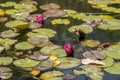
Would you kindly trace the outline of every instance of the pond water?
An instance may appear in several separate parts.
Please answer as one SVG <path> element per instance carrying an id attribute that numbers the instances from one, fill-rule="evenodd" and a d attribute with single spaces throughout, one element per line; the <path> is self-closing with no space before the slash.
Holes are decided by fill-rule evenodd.
<path id="1" fill-rule="evenodd" d="M 95 30 L 87 34 L 85 40 L 95 40 L 100 42 L 100 45 L 95 47 L 89 47 L 81 45 L 81 41 L 77 42 L 79 41 L 75 38 L 79 35 L 69 32 L 68 29 L 72 26 L 76 25 L 80 25 L 85 22 L 84 21 L 71 18 L 72 17 L 68 17 L 64 19 L 68 19 L 70 20 L 70 24 L 69 25 L 59 24 L 53 25 L 52 26 L 51 21 L 58 18 L 49 18 L 45 19 L 44 23 L 44 27 L 50 29 L 51 29 L 57 32 L 57 33 L 54 37 L 50 38 L 50 41 L 54 43 L 53 44 L 62 46 L 62 48 L 65 44 L 69 43 L 73 44 L 74 50 L 74 58 L 81 59 L 83 58 L 82 53 L 86 51 L 95 50 L 102 47 L 100 46 L 105 43 L 110 43 L 110 45 L 113 45 L 120 41 L 120 28 L 117 30 L 105 30 L 97 28 L 93 29 Z M 32 14 L 38 13 L 40 14 L 44 12 L 44 10 L 40 9 L 39 6 L 45 4 L 54 3 L 60 5 L 60 6 L 62 10 L 67 9 L 74 10 L 78 12 L 78 13 L 82 13 L 88 15 L 97 15 L 95 16 L 102 15 L 107 15 L 112 16 L 119 20 L 120 18 L 120 17 L 119 13 L 116 13 L 103 11 L 100 9 L 96 9 L 92 8 L 92 5 L 88 4 L 87 0 L 35 0 L 38 4 L 37 9 L 38 7 L 38 10 Z M 37 80 L 34 76 L 33 78 L 30 74 L 29 75 L 30 71 L 27 71 L 19 67 L 17 67 L 13 64 L 8 65 L 12 70 L 13 74 L 12 78 L 8 79 L 9 80 Z M 12 54 L 17 51 L 19 52 L 22 51 L 27 54 L 28 50 L 19 50 L 15 49 L 14 45 L 13 45 L 11 49 L 7 51 L 3 51 L 0 55 L 0 57 L 7 56 L 9 56 L 13 58 L 14 60 L 23 58 L 26 56 L 16 56 Z M 101 68 L 102 72 L 104 72 L 104 75 L 102 80 L 120 80 L 120 74 L 111 74 L 103 70 L 105 69 Z M 73 70 L 75 69 L 80 70 L 78 66 L 73 68 L 67 69 L 60 69 L 55 67 L 42 71 L 41 70 L 41 74 L 47 71 L 51 71 L 56 70 L 60 71 L 66 74 L 73 74 Z M 28 37 L 27 37 L 24 35 L 32 30 L 29 29 L 25 29 L 27 30 L 20 31 L 21 35 L 17 37 L 16 37 L 12 39 L 17 39 L 18 41 L 17 43 L 24 41 L 26 41 Z M 68 79 L 63 77 L 63 80 L 93 80 L 91 79 L 85 75 L 79 75 L 72 79 Z M 7 21 L 5 22 L 0 22 L 0 33 L 6 30 L 10 30 L 4 26 Z M 9 1 L 15 1 L 13 0 L 0 0 L 0 4 Z M 120 8 L 120 4 L 114 4 L 116 5 L 111 5 L 118 8 Z M 39 47 L 32 49 L 34 51 L 39 50 L 42 48 L 37 48 Z M 14 20 L 12 17 L 11 19 L 9 15 L 6 16 L 10 19 L 8 20 Z M 118 59 L 114 59 L 114 61 L 119 62 L 120 60 Z M 20 2 L 20 0 L 15 0 L 16 2 Z M 2 9 L 6 10 L 7 9 L 2 7 Z M 39 75 L 35 77 L 39 77 L 41 75 Z M 116 50 L 119 50 L 120 48 L 118 46 L 119 49 Z M 82 49 L 82 51 L 79 50 Z M 95 79 L 98 80 L 98 79 L 99 78 Z M 38 80 L 43 80 L 41 79 L 40 79 Z M 54 79 L 52 79 L 50 80 L 54 80 Z M 55 80 L 58 80 L 56 78 Z M 1 6 L 0 8 L 1 10 Z M 60 18 L 62 17 L 58 17 Z M 62 18 L 63 20 L 64 18 Z M 2 38 L 1 36 L 0 38 Z M 1 68 L 1 64 L 0 66 Z M 118 72 L 120 72 L 119 70 Z M 45 80 L 47 80 L 46 78 Z M 7 54 L 4 54 L 5 53 Z"/>

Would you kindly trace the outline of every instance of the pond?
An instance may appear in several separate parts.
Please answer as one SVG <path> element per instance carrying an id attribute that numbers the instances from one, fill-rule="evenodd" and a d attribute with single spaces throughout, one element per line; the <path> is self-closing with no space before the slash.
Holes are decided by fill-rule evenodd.
<path id="1" fill-rule="evenodd" d="M 0 79 L 5 80 L 3 79 L 10 80 L 120 80 L 120 23 L 120 1 L 118 0 L 68 0 L 15 0 L 17 1 L 9 0 L 1 0 L 0 3 Z"/>

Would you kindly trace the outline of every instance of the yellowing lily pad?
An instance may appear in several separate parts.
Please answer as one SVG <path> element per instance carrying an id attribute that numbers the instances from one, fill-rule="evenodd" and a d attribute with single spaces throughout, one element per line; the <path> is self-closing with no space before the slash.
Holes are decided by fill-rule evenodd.
<path id="1" fill-rule="evenodd" d="M 106 59 L 102 60 L 105 64 L 104 66 L 100 66 L 103 67 L 109 67 L 113 65 L 114 64 L 114 60 L 112 58 L 108 57 Z"/>
<path id="2" fill-rule="evenodd" d="M 69 57 L 67 58 L 59 58 L 56 60 L 61 62 L 61 64 L 56 67 L 62 69 L 67 69 L 75 67 L 81 64 L 81 61 L 78 59 Z"/>
<path id="3" fill-rule="evenodd" d="M 0 57 L 0 65 L 8 65 L 12 63 L 13 59 L 9 57 Z"/>
<path id="4" fill-rule="evenodd" d="M 11 7 L 15 5 L 16 3 L 17 2 L 13 2 L 9 1 L 5 3 L 1 3 L 0 6 L 3 7 Z"/>
<path id="5" fill-rule="evenodd" d="M 89 26 L 83 25 L 77 25 L 70 27 L 68 30 L 68 31 L 73 32 L 75 32 L 79 29 L 86 33 L 86 34 L 92 32 L 93 30 L 93 28 Z"/>
<path id="6" fill-rule="evenodd" d="M 16 9 L 9 9 L 5 11 L 5 15 L 6 14 L 10 15 L 15 14 L 20 12 Z"/>
<path id="7" fill-rule="evenodd" d="M 13 63 L 14 65 L 19 67 L 26 68 L 34 67 L 40 63 L 40 61 L 33 60 L 28 58 L 23 58 L 25 59 L 19 59 L 14 61 Z"/>
<path id="8" fill-rule="evenodd" d="M 67 25 L 71 23 L 70 22 L 68 19 L 55 19 L 51 21 L 52 26 L 53 25 L 58 24 L 63 24 Z"/>
<path id="9" fill-rule="evenodd" d="M 104 68 L 105 71 L 109 73 L 114 74 L 120 75 L 120 63 L 118 63 L 120 62 L 116 63 L 112 66 L 110 67 Z"/>
<path id="10" fill-rule="evenodd" d="M 11 28 L 24 29 L 25 29 L 29 26 L 28 22 L 27 22 L 20 20 L 12 20 L 14 21 L 10 21 L 5 24 L 6 27 Z"/>
<path id="11" fill-rule="evenodd" d="M 86 40 L 83 42 L 81 42 L 81 44 L 89 47 L 96 47 L 101 43 L 99 41 L 95 40 Z"/>
<path id="12" fill-rule="evenodd" d="M 37 36 L 35 37 L 44 36 L 50 38 L 56 35 L 56 31 L 55 31 L 51 29 L 45 29 L 47 28 L 41 29 L 42 28 L 38 29 L 35 29 L 31 31 L 33 32 L 28 32 L 27 35 L 29 37 L 34 37 Z"/>
<path id="13" fill-rule="evenodd" d="M 21 50 L 25 50 L 34 48 L 34 46 L 27 42 L 20 42 L 21 43 L 17 43 L 15 46 L 16 49 Z"/>
<path id="14" fill-rule="evenodd" d="M 40 75 L 39 79 L 37 80 L 62 80 L 62 77 L 60 77 L 64 75 L 65 74 L 59 71 L 49 71 L 47 72 L 46 72 Z"/>

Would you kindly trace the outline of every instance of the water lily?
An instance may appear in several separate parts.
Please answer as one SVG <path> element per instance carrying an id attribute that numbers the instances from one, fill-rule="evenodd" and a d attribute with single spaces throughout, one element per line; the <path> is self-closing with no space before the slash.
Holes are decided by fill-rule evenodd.
<path id="1" fill-rule="evenodd" d="M 73 48 L 72 44 L 70 43 L 64 45 L 64 49 L 68 55 L 69 56 L 73 56 L 74 51 Z"/>
<path id="2" fill-rule="evenodd" d="M 83 41 L 85 39 L 85 35 L 86 35 L 83 31 L 79 29 L 79 30 L 76 31 L 79 33 L 78 39 L 81 41 Z"/>
<path id="3" fill-rule="evenodd" d="M 105 48 L 110 46 L 111 45 L 107 42 L 103 44 L 104 49 Z"/>
<path id="4" fill-rule="evenodd" d="M 38 23 L 42 23 L 43 24 L 44 23 L 44 19 L 42 15 L 38 15 L 36 16 L 36 20 Z"/>

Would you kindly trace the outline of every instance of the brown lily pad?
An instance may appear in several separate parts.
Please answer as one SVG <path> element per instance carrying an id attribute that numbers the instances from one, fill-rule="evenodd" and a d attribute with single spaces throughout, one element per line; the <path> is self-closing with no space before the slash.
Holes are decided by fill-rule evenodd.
<path id="1" fill-rule="evenodd" d="M 33 14 L 28 16 L 25 18 L 31 21 L 36 21 L 36 16 L 40 15 L 42 14 Z"/>
<path id="2" fill-rule="evenodd" d="M 0 17 L 0 22 L 4 22 L 8 20 L 8 18 L 6 17 Z"/>
<path id="3" fill-rule="evenodd" d="M 36 51 L 32 53 L 34 54 L 27 57 L 33 59 L 38 60 L 45 60 L 49 58 L 49 55 L 47 55 L 43 54 L 38 51 Z"/>
<path id="4" fill-rule="evenodd" d="M 59 9 L 60 7 L 60 6 L 54 3 L 50 3 L 48 4 L 42 5 L 39 7 L 43 10 L 47 10 L 54 9 Z"/>
<path id="5" fill-rule="evenodd" d="M 67 13 L 63 10 L 59 10 L 53 9 L 55 10 L 48 10 L 43 13 L 43 16 L 48 17 L 59 17 L 65 15 Z"/>

